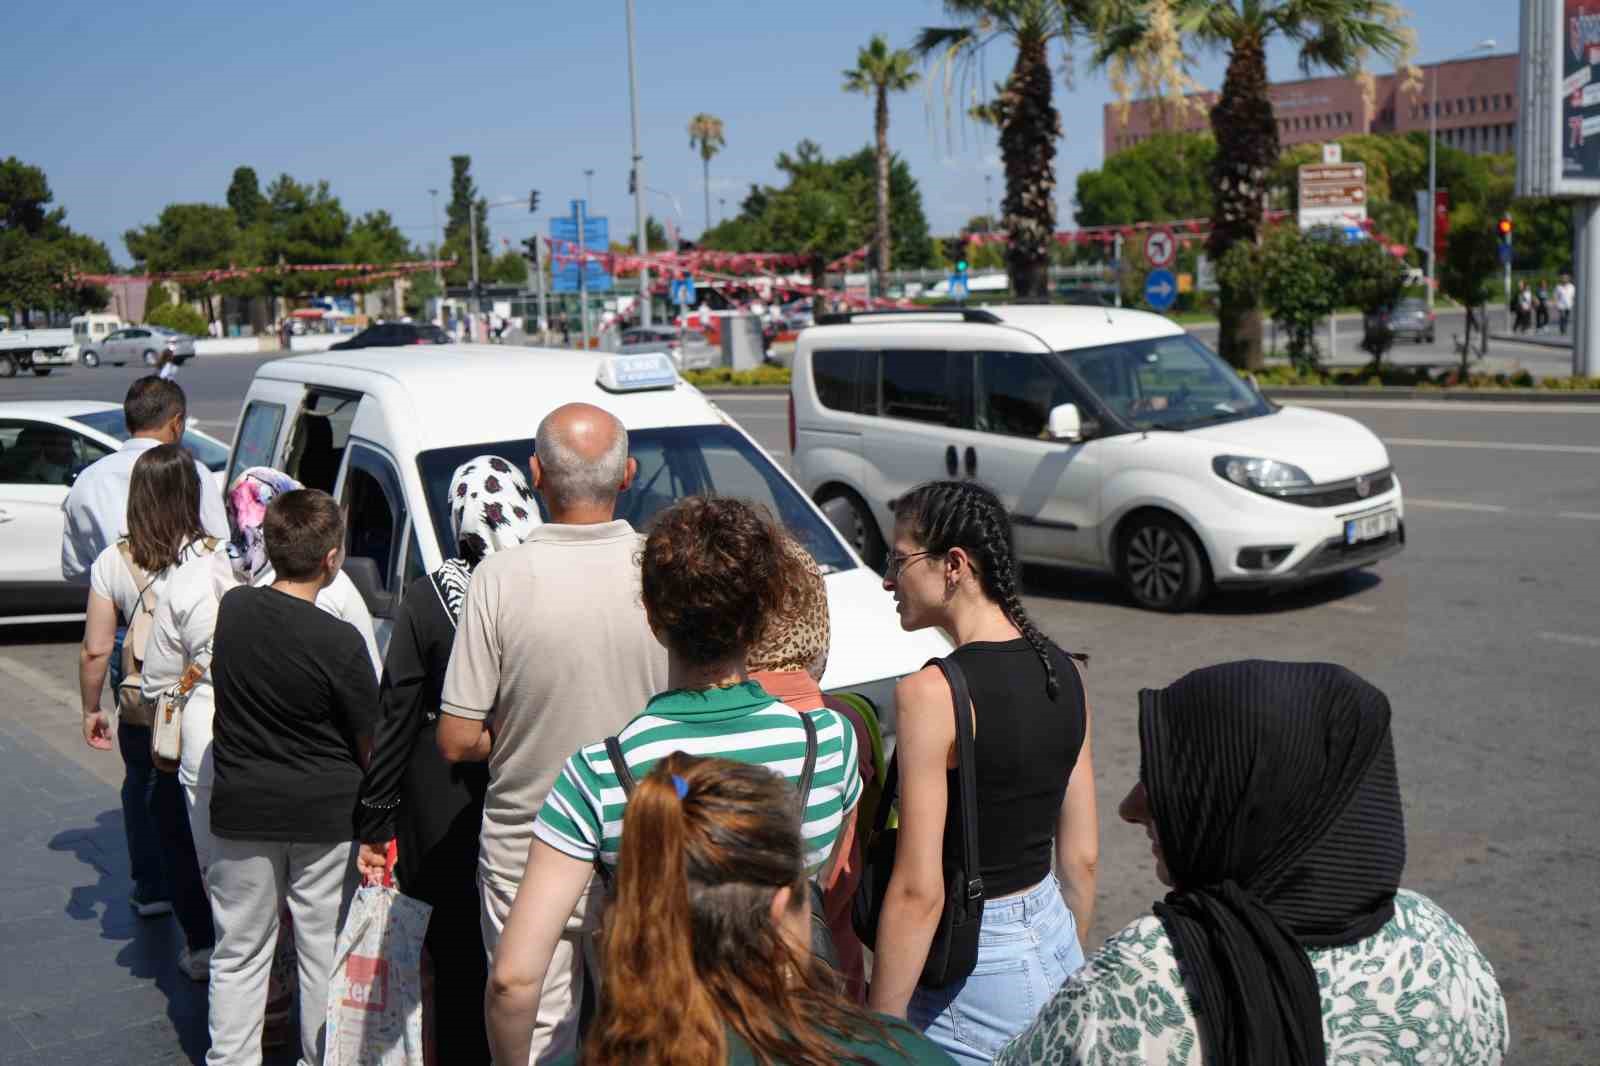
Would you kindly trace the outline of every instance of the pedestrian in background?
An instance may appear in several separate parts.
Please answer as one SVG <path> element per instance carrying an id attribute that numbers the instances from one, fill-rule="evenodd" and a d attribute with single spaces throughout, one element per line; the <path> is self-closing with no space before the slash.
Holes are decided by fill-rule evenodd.
<path id="1" fill-rule="evenodd" d="M 199 521 L 201 479 L 192 456 L 178 445 L 164 444 L 143 451 L 132 467 L 127 506 L 128 536 L 105 548 L 92 564 L 79 676 L 85 739 L 92 748 L 110 748 L 110 718 L 99 706 L 119 618 L 127 625 L 144 616 L 131 630 L 135 637 L 149 634 L 172 573 L 185 560 L 214 551 L 219 541 L 209 540 Z M 123 786 L 124 809 L 136 809 L 143 817 L 125 823 L 135 883 L 130 902 L 142 918 L 171 912 L 175 903 L 185 942 L 179 964 L 189 976 L 202 980 L 215 935 L 177 776 L 156 770 L 151 755 L 151 705 L 138 693 L 129 693 L 126 699 L 140 703 L 139 716 L 127 701 L 118 717 L 117 741 L 127 769 Z M 147 650 L 130 648 L 136 667 L 145 663 Z"/>
<path id="2" fill-rule="evenodd" d="M 893 543 L 883 585 L 894 593 L 903 629 L 940 628 L 958 645 L 951 657 L 968 680 L 972 708 L 956 708 L 944 673 L 934 664 L 903 680 L 896 688 L 899 832 L 893 870 L 882 904 L 869 999 L 871 1008 L 909 1021 L 962 1063 L 984 1063 L 1031 1022 L 1038 992 L 1055 989 L 1080 967 L 1095 904 L 1098 833 L 1089 708 L 1077 665 L 1030 621 L 1018 597 L 1011 524 L 1004 506 L 991 490 L 968 480 L 921 485 L 896 501 Z M 977 823 L 976 834 L 984 901 L 976 965 L 969 976 L 942 987 L 923 987 L 920 980 L 947 895 L 943 855 L 960 854 L 961 805 L 955 796 L 956 713 L 973 716 Z"/>
<path id="3" fill-rule="evenodd" d="M 344 522 L 338 502 L 318 489 L 298 489 L 273 497 L 264 518 L 264 544 L 275 575 L 271 586 L 233 588 L 221 599 L 215 635 L 214 782 L 211 825 L 216 849 L 207 873 L 219 933 L 211 968 L 210 1066 L 260 1063 L 263 1014 L 282 904 L 292 912 L 300 1007 L 300 1061 L 315 1066 L 322 1062 L 327 990 L 337 934 L 355 886 L 353 826 L 364 752 L 377 711 L 377 681 L 360 633 L 316 606 L 317 594 L 332 584 L 343 560 Z"/>
<path id="4" fill-rule="evenodd" d="M 748 653 L 769 617 L 784 613 L 804 578 L 769 513 L 741 500 L 688 496 L 655 516 L 638 565 L 644 613 L 669 657 L 666 681 L 622 728 L 596 732 L 568 758 L 535 821 L 526 870 L 492 964 L 487 1012 L 496 1062 L 520 1063 L 528 1057 L 528 1034 L 545 1011 L 541 993 L 569 913 L 584 896 L 595 868 L 616 870 L 626 799 L 622 771 L 640 781 L 668 751 L 762 765 L 799 788 L 813 737 L 815 745 L 810 784 L 794 797 L 805 805 L 806 849 L 802 869 L 814 882 L 828 882 L 861 794 L 853 729 L 837 714 L 825 709 L 806 714 L 775 699 L 748 677 Z"/>
<path id="5" fill-rule="evenodd" d="M 1515 314 L 1513 331 L 1517 333 L 1527 333 L 1530 327 L 1532 319 L 1533 297 L 1526 280 L 1521 280 L 1514 301 Z"/>
<path id="6" fill-rule="evenodd" d="M 1167 688 L 1139 693 L 1139 777 L 1118 809 L 1122 820 L 1140 826 L 1151 843 L 1157 878 L 1170 889 L 1163 902 L 1116 934 L 1046 1004 L 1036 1020 L 996 1060 L 1002 1066 L 1120 1062 L 1191 1066 L 1359 1065 L 1380 1062 L 1430 1063 L 1439 1066 L 1499 1066 L 1510 1043 L 1505 1003 L 1491 965 L 1465 930 L 1432 900 L 1399 887 L 1407 851 L 1388 698 L 1343 667 L 1325 663 L 1230 662 L 1192 672 Z"/>
<path id="7" fill-rule="evenodd" d="M 1554 292 L 1554 301 L 1558 316 L 1560 334 L 1566 336 L 1571 316 L 1575 303 L 1575 286 L 1572 281 L 1570 275 L 1562 274 Z"/>
<path id="8" fill-rule="evenodd" d="M 425 942 L 433 974 L 431 1002 L 425 1001 L 433 1039 L 451 1064 L 488 1064 L 489 1054 L 483 1011 L 488 964 L 481 933 L 476 871 L 488 770 L 482 762 L 447 764 L 439 752 L 436 734 L 445 675 L 472 573 L 486 558 L 521 544 L 541 522 L 531 489 L 511 464 L 498 456 L 481 455 L 455 470 L 446 501 L 457 555 L 408 588 L 389 643 L 380 690 L 381 716 L 357 814 L 360 866 L 368 883 L 380 883 L 388 868 L 387 843 L 398 840 L 398 881 L 403 892 L 432 906 Z"/>
<path id="9" fill-rule="evenodd" d="M 807 846 L 793 791 L 779 776 L 753 764 L 699 757 L 670 753 L 642 778 L 624 813 L 615 892 L 602 940 L 602 989 L 598 1013 L 581 1053 L 556 1059 L 557 1066 L 768 1063 L 790 1066 L 830 1066 L 845 1062 L 905 1066 L 950 1064 L 949 1058 L 909 1026 L 866 1012 L 840 993 L 835 975 L 811 955 Z"/>
<path id="10" fill-rule="evenodd" d="M 504 926 L 523 880 L 537 813 L 561 771 L 563 759 L 584 743 L 620 730 L 651 695 L 667 686 L 667 655 L 652 634 L 641 606 L 637 563 L 642 539 L 627 521 L 614 517 L 618 498 L 632 483 L 638 465 L 629 457 L 627 431 L 613 415 L 590 404 L 571 404 L 555 409 L 538 425 L 531 483 L 543 500 L 549 521 L 531 531 L 525 544 L 490 555 L 474 571 L 451 652 L 436 732 L 439 749 L 450 762 L 489 761 L 489 774 L 478 868 L 483 942 L 493 965 Z M 537 1054 L 555 1054 L 575 1046 L 585 941 L 592 930 L 590 909 L 581 891 L 566 901 L 543 980 L 542 1009 L 523 1035 Z"/>
<path id="11" fill-rule="evenodd" d="M 1550 287 L 1547 279 L 1540 279 L 1535 294 L 1535 332 L 1542 333 L 1546 331 L 1549 321 L 1550 297 Z"/>

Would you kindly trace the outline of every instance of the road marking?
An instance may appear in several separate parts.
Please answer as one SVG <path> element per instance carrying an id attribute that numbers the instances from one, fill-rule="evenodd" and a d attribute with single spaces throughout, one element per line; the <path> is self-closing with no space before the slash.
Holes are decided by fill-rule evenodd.
<path id="1" fill-rule="evenodd" d="M 1571 519 L 1596 521 L 1600 521 L 1600 513 L 1576 512 L 1560 512 L 1559 517 Z"/>
<path id="2" fill-rule="evenodd" d="M 1568 645 L 1593 648 L 1600 648 L 1600 637 L 1544 631 L 1537 634 L 1540 639 Z"/>
<path id="3" fill-rule="evenodd" d="M 1555 453 L 1588 455 L 1600 455 L 1600 446 L 1506 442 L 1451 440 L 1420 438 L 1396 438 L 1384 437 L 1385 445 L 1483 450 L 1501 450 L 1523 452 Z"/>
<path id="4" fill-rule="evenodd" d="M 1333 609 L 1360 614 L 1372 614 L 1378 610 L 1375 606 L 1353 603 L 1332 603 L 1327 606 Z"/>
<path id="5" fill-rule="evenodd" d="M 52 677 L 9 656 L 0 655 L 0 671 L 46 696 L 74 710 L 80 710 L 80 694 L 61 685 Z"/>
<path id="6" fill-rule="evenodd" d="M 1506 506 L 1482 504 L 1462 501 L 1439 500 L 1411 497 L 1407 497 L 1404 501 L 1407 506 L 1412 506 L 1435 509 L 1490 513 L 1503 513 L 1509 510 Z"/>

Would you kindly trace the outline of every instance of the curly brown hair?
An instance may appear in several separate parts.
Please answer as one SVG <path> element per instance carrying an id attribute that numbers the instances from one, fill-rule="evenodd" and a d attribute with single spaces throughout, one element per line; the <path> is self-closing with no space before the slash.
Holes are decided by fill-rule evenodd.
<path id="1" fill-rule="evenodd" d="M 656 516 L 640 559 L 644 605 L 668 648 L 695 665 L 716 662 L 748 649 L 759 636 L 766 618 L 789 611 L 790 601 L 803 586 L 806 574 L 785 547 L 785 539 L 766 508 L 735 499 L 715 497 L 686 497 Z"/>

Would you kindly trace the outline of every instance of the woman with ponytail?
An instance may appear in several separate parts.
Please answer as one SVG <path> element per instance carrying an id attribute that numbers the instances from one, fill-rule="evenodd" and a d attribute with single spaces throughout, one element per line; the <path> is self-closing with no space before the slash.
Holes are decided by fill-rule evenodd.
<path id="1" fill-rule="evenodd" d="M 676 753 L 661 760 L 639 783 L 627 805 L 612 904 L 607 909 L 601 947 L 603 981 L 598 1014 L 580 1052 L 556 1061 L 563 1066 L 719 1066 L 724 1063 L 823 1066 L 846 1063 L 938 1066 L 951 1061 L 930 1042 L 904 1025 L 865 1013 L 841 993 L 834 973 L 810 955 L 810 896 L 797 796 L 783 778 L 758 765 Z"/>
<path id="2" fill-rule="evenodd" d="M 1089 707 L 1074 660 L 1040 633 L 1019 601 L 1010 519 L 995 493 L 973 482 L 947 481 L 922 485 L 896 501 L 893 543 L 883 585 L 894 593 L 903 629 L 940 628 L 958 645 L 952 656 L 967 678 L 972 700 L 977 796 L 977 849 L 985 897 L 977 963 L 969 977 L 938 989 L 918 985 L 946 897 L 944 856 L 959 850 L 955 711 L 950 688 L 938 667 L 930 666 L 902 681 L 896 691 L 900 821 L 894 865 L 882 908 L 868 1003 L 875 1010 L 908 1020 L 961 1062 L 989 1063 L 1000 1047 L 1026 1027 L 1043 1002 L 1083 963 L 1083 943 L 1093 915 L 1098 839 Z"/>

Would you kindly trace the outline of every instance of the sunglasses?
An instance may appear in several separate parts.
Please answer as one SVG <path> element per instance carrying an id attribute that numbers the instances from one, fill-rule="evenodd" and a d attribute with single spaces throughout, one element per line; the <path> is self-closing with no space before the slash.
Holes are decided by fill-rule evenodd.
<path id="1" fill-rule="evenodd" d="M 924 551 L 901 555 L 893 552 L 888 556 L 885 576 L 891 580 L 897 577 L 906 563 L 920 557 L 943 554 L 935 551 Z"/>

